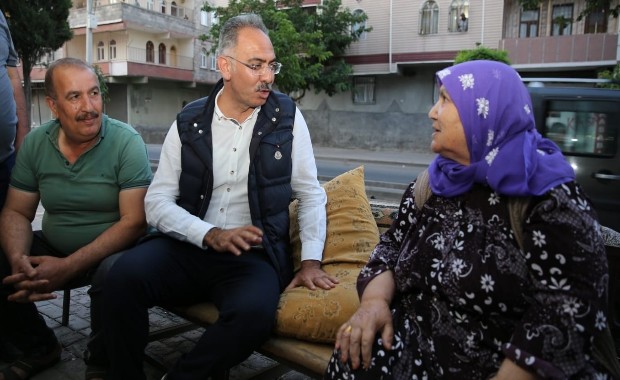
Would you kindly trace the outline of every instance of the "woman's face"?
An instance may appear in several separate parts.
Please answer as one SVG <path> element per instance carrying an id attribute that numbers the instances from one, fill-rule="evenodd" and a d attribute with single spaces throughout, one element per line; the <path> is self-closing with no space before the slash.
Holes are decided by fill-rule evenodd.
<path id="1" fill-rule="evenodd" d="M 463 126 L 456 107 L 443 85 L 440 87 L 440 95 L 438 100 L 429 112 L 429 117 L 433 122 L 432 126 L 434 130 L 432 135 L 431 150 L 436 153 L 446 158 L 451 159 L 461 164 L 466 165 L 470 165 L 470 155 L 468 149 Z"/>

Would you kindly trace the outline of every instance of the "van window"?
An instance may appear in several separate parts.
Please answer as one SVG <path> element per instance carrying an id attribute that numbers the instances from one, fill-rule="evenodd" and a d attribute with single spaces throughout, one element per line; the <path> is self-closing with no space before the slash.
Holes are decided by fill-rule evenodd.
<path id="1" fill-rule="evenodd" d="M 566 155 L 590 155 L 612 157 L 616 154 L 618 134 L 618 125 L 620 125 L 620 115 L 617 102 L 578 99 L 580 101 L 570 100 L 564 100 L 548 101 L 543 134 L 557 144 Z"/>

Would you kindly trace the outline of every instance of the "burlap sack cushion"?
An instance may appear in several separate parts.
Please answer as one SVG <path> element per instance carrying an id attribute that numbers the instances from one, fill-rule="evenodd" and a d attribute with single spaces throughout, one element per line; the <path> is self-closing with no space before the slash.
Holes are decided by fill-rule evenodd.
<path id="1" fill-rule="evenodd" d="M 365 192 L 363 167 L 358 167 L 335 178 L 323 185 L 327 195 L 327 234 L 323 257 L 323 270 L 339 278 L 340 284 L 332 290 L 318 290 L 312 291 L 304 287 L 295 288 L 284 292 L 281 296 L 277 315 L 276 334 L 309 341 L 330 343 L 334 342 L 337 329 L 344 323 L 357 308 L 359 304 L 356 288 L 357 277 L 361 268 L 367 261 L 379 238 L 379 233 Z M 299 239 L 299 227 L 297 221 L 297 202 L 293 202 L 290 207 L 291 221 L 291 239 L 295 260 L 295 270 L 299 269 L 301 247 Z"/>

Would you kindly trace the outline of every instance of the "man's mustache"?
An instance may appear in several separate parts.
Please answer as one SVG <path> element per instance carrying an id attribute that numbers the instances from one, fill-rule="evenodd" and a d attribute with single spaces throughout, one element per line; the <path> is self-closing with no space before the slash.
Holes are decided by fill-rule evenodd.
<path id="1" fill-rule="evenodd" d="M 90 112 L 85 112 L 77 116 L 76 119 L 78 121 L 82 121 L 88 119 L 92 119 L 97 118 L 99 117 L 99 113 L 94 111 Z"/>
<path id="2" fill-rule="evenodd" d="M 257 92 L 260 91 L 271 91 L 272 89 L 272 84 L 270 83 L 261 83 L 257 88 Z"/>

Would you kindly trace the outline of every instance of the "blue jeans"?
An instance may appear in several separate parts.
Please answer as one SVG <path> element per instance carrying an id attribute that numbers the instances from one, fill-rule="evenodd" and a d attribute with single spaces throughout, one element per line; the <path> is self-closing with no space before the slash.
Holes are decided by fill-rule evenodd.
<path id="1" fill-rule="evenodd" d="M 142 364 L 148 337 L 148 308 L 158 305 L 162 306 L 187 305 L 205 301 L 214 302 L 220 313 L 218 321 L 207 328 L 192 350 L 181 357 L 168 374 L 168 380 L 191 379 L 206 379 L 212 373 L 227 369 L 243 361 L 268 338 L 274 325 L 280 291 L 278 275 L 263 250 L 252 250 L 239 256 L 201 248 L 162 235 L 146 241 L 127 251 L 110 270 L 106 279 L 103 298 L 105 344 L 111 364 L 108 375 L 115 380 L 136 380 L 145 379 Z"/>

